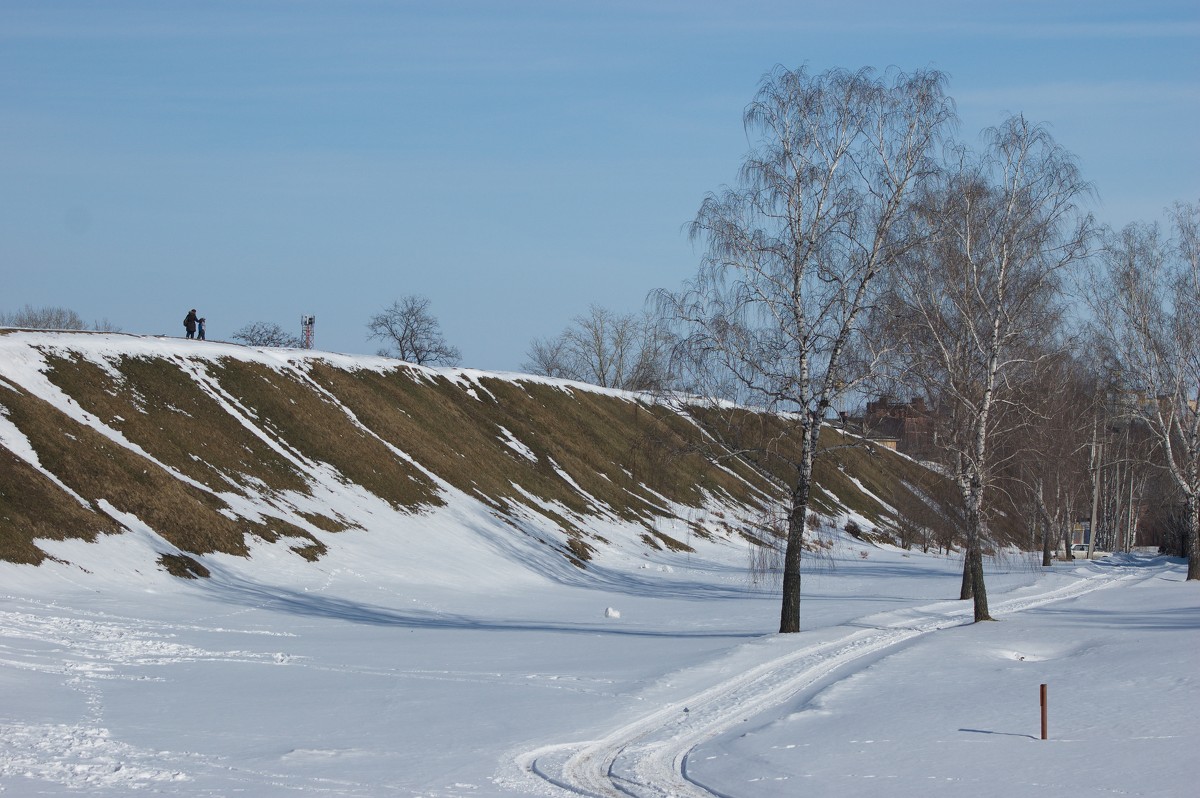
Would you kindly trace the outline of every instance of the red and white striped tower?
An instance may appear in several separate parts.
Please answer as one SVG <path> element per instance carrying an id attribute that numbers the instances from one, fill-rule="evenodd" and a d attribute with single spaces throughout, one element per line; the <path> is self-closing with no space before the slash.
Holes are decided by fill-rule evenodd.
<path id="1" fill-rule="evenodd" d="M 301 339 L 303 348 L 308 349 L 312 349 L 314 345 L 314 337 L 315 315 L 301 315 L 302 334 Z"/>

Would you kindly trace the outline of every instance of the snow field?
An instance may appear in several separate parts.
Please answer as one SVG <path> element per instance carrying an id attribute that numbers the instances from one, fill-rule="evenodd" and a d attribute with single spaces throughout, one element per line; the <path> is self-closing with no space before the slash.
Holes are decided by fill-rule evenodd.
<path id="1" fill-rule="evenodd" d="M 1182 767 L 1197 742 L 1195 652 L 1200 649 L 1200 603 L 1179 562 L 1111 561 L 1041 571 L 1018 565 L 990 572 L 995 623 L 970 625 L 967 605 L 943 599 L 957 587 L 958 561 L 888 550 L 846 544 L 830 569 L 807 575 L 802 634 L 773 635 L 778 602 L 737 569 L 698 557 L 668 556 L 649 567 L 610 568 L 576 584 L 525 575 L 506 590 L 494 576 L 482 588 L 429 578 L 419 583 L 381 580 L 373 555 L 347 548 L 313 567 L 258 551 L 253 563 L 219 557 L 213 580 L 186 583 L 160 574 L 105 573 L 56 564 L 35 568 L 0 565 L 5 586 L 0 603 L 0 787 L 12 795 L 91 795 L 432 796 L 713 795 L 743 798 L 804 794 L 925 796 L 973 790 L 981 795 L 1188 795 Z M 1038 741 L 1038 683 L 1050 684 L 1050 741 Z M 134 543 L 123 536 L 94 543 L 95 565 Z"/>

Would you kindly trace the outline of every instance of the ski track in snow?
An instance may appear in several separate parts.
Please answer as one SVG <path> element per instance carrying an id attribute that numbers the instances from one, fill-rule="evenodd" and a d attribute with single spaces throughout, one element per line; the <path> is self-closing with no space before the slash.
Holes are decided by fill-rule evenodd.
<path id="1" fill-rule="evenodd" d="M 846 632 L 835 639 L 810 644 L 767 661 L 623 725 L 596 741 L 549 745 L 517 756 L 516 763 L 524 773 L 529 791 L 553 795 L 576 795 L 604 798 L 724 798 L 721 793 L 709 790 L 688 777 L 688 755 L 694 748 L 766 710 L 817 692 L 887 656 L 907 641 L 943 629 L 973 623 L 973 604 L 962 601 L 947 601 L 873 617 L 891 620 L 869 625 L 865 622 L 845 624 Z M 993 616 L 1007 615 L 1125 583 L 1146 580 L 1159 572 L 1155 569 L 1116 567 L 1050 590 L 993 602 L 989 608 Z"/>

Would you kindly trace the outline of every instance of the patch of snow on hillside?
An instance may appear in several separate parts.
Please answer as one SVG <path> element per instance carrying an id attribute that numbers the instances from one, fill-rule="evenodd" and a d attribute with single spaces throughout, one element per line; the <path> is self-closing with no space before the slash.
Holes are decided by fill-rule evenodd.
<path id="1" fill-rule="evenodd" d="M 858 479 L 849 473 L 843 472 L 843 475 L 865 495 L 875 501 L 888 512 L 894 516 L 897 514 L 896 509 L 890 504 L 871 491 Z"/>
<path id="2" fill-rule="evenodd" d="M 518 439 L 511 431 L 504 427 L 498 425 L 502 435 L 501 440 L 505 445 L 512 449 L 518 454 L 527 460 L 534 463 L 538 461 L 537 455 L 527 446 Z"/>

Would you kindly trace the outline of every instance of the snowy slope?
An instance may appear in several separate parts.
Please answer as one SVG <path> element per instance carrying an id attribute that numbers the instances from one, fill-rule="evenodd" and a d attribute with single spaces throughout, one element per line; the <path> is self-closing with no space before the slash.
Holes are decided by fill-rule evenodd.
<path id="1" fill-rule="evenodd" d="M 653 402 L 644 397 L 522 375 L 423 369 L 393 360 L 110 334 L 14 332 L 0 335 L 0 456 L 8 454 L 9 478 L 0 484 L 0 530 L 18 537 L 93 536 L 96 531 L 159 536 L 147 556 L 249 552 L 252 539 L 277 540 L 311 560 L 357 533 L 402 535 L 414 562 L 440 561 L 450 571 L 461 538 L 482 537 L 503 557 L 562 573 L 610 549 L 690 545 L 696 533 L 715 542 L 742 547 L 735 530 L 760 514 L 778 488 L 747 471 L 693 461 L 655 470 L 638 447 Z M 682 417 L 660 407 L 667 418 L 666 435 L 695 429 Z M 31 542 L 11 560 L 38 562 L 47 548 Z M 607 433 L 614 454 L 594 450 L 591 439 Z M 20 506 L 19 497 L 39 490 L 34 509 Z M 528 550 L 548 546 L 558 552 L 554 562 Z M 710 471 L 700 487 L 684 467 Z M 424 579 L 426 567 L 395 574 L 406 579 Z M 564 419 L 561 431 L 545 427 L 557 418 Z M 636 418 L 627 423 L 622 408 L 630 408 Z"/>
<path id="2" fill-rule="evenodd" d="M 204 575 L 206 555 L 221 552 L 248 556 L 258 540 L 274 542 L 313 562 L 357 534 L 401 536 L 418 560 L 441 557 L 451 569 L 460 537 L 483 536 L 500 555 L 569 578 L 568 571 L 624 554 L 716 546 L 744 558 L 749 537 L 763 537 L 763 522 L 779 512 L 792 472 L 782 460 L 752 465 L 743 458 L 726 457 L 693 406 L 558 380 L 460 369 L 427 369 L 389 359 L 119 334 L 0 331 L 0 559 L 37 564 L 49 551 L 40 540 L 137 532 L 157 539 L 147 552 L 151 562 L 182 576 Z M 891 453 L 846 449 L 823 465 L 815 497 L 832 527 L 849 517 L 867 529 L 899 515 L 898 502 L 925 503 L 930 489 L 908 487 L 921 467 Z M 554 550 L 551 562 L 529 548 Z M 396 576 L 423 579 L 424 568 Z M 890 494 L 880 499 L 863 480 Z"/>

